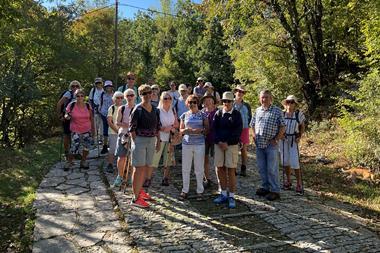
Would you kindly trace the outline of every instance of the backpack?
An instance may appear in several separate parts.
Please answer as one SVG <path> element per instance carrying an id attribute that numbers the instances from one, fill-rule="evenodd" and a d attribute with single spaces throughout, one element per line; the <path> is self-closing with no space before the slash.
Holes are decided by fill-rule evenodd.
<path id="1" fill-rule="evenodd" d="M 298 124 L 300 123 L 299 119 L 299 115 L 300 111 L 298 109 L 295 111 L 295 119 Z M 294 118 L 287 118 L 285 117 L 286 113 L 287 112 L 283 111 L 283 115 L 284 119 L 289 119 L 293 120 Z"/>
<path id="2" fill-rule="evenodd" d="M 122 87 L 122 91 L 121 91 L 123 94 L 126 89 L 126 85 L 125 83 Z"/>
<path id="3" fill-rule="evenodd" d="M 70 93 L 70 98 L 68 102 L 67 103 L 63 103 L 61 106 L 61 112 L 63 116 L 65 113 L 65 109 L 68 104 L 71 103 L 74 98 L 74 95 L 72 90 L 68 90 Z M 65 92 L 62 92 L 59 98 L 60 99 L 62 98 L 67 91 L 63 91 Z"/>
<path id="4" fill-rule="evenodd" d="M 251 106 L 246 102 L 242 101 L 243 105 L 245 105 L 247 107 L 248 111 L 248 123 L 249 125 L 252 119 L 252 113 Z"/>
<path id="5" fill-rule="evenodd" d="M 123 120 L 123 118 L 124 114 L 126 105 L 122 105 L 121 108 L 121 112 L 122 116 L 120 122 L 124 121 Z M 131 115 L 132 112 L 134 108 L 133 106 L 130 111 L 129 115 Z"/>
<path id="6" fill-rule="evenodd" d="M 69 112 L 65 112 L 65 119 L 69 121 L 70 119 L 71 121 L 71 113 L 76 103 L 76 101 L 74 101 L 70 103 Z M 86 106 L 89 112 L 90 111 L 91 113 L 91 108 L 89 103 L 85 102 Z"/>

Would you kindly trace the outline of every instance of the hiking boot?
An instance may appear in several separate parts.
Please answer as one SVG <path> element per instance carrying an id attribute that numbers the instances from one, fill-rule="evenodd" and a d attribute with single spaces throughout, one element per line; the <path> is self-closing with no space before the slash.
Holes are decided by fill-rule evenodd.
<path id="1" fill-rule="evenodd" d="M 169 179 L 165 177 L 164 177 L 161 184 L 163 186 L 169 186 Z"/>
<path id="2" fill-rule="evenodd" d="M 113 173 L 114 171 L 113 165 L 112 164 L 108 164 L 106 170 L 108 173 Z"/>
<path id="3" fill-rule="evenodd" d="M 108 146 L 107 145 L 103 145 L 103 147 L 101 151 L 101 154 L 107 154 L 108 152 Z"/>
<path id="4" fill-rule="evenodd" d="M 72 165 L 69 161 L 66 161 L 64 165 L 64 171 L 69 171 L 71 169 Z"/>
<path id="5" fill-rule="evenodd" d="M 285 182 L 283 185 L 283 189 L 286 190 L 290 190 L 292 186 L 293 185 L 289 182 Z"/>
<path id="6" fill-rule="evenodd" d="M 87 161 L 81 161 L 80 164 L 80 168 L 87 169 L 89 169 L 89 165 Z"/>
<path id="7" fill-rule="evenodd" d="M 139 194 L 139 198 L 141 198 L 145 200 L 149 201 L 153 200 L 151 196 L 143 190 L 141 190 Z"/>
<path id="8" fill-rule="evenodd" d="M 265 196 L 270 193 L 270 191 L 263 188 L 259 188 L 256 192 L 256 195 L 264 197 Z"/>
<path id="9" fill-rule="evenodd" d="M 303 194 L 304 192 L 304 191 L 301 185 L 297 185 L 296 190 L 295 190 L 297 194 Z"/>
<path id="10" fill-rule="evenodd" d="M 145 200 L 140 197 L 136 200 L 132 199 L 131 204 L 133 206 L 139 207 L 142 208 L 148 208 L 149 206 L 149 205 Z"/>
<path id="11" fill-rule="evenodd" d="M 275 192 L 271 192 L 267 194 L 266 197 L 267 200 L 272 201 L 279 199 L 280 199 L 280 194 Z"/>
<path id="12" fill-rule="evenodd" d="M 144 182 L 143 187 L 148 188 L 151 184 L 151 179 L 146 179 Z"/>
<path id="13" fill-rule="evenodd" d="M 228 197 L 228 208 L 232 209 L 235 208 L 236 208 L 236 202 L 234 198 L 232 197 Z"/>
<path id="14" fill-rule="evenodd" d="M 208 180 L 203 181 L 204 189 L 206 189 L 210 188 L 212 184 L 210 179 L 206 179 Z"/>
<path id="15" fill-rule="evenodd" d="M 228 201 L 228 197 L 223 195 L 224 194 L 220 194 L 218 197 L 213 200 L 213 201 L 215 204 L 219 204 L 226 203 Z"/>
<path id="16" fill-rule="evenodd" d="M 240 177 L 241 176 L 246 177 L 247 176 L 246 171 L 246 165 L 241 165 Z"/>
<path id="17" fill-rule="evenodd" d="M 120 187 L 123 181 L 121 176 L 118 175 L 115 180 L 112 186 L 114 188 Z"/>
<path id="18" fill-rule="evenodd" d="M 187 193 L 181 192 L 181 194 L 180 194 L 178 199 L 181 201 L 183 201 L 187 199 Z"/>

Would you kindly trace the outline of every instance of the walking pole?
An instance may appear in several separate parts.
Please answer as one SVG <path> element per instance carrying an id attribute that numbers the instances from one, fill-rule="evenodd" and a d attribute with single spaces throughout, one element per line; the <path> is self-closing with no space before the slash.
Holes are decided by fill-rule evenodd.
<path id="1" fill-rule="evenodd" d="M 303 179 L 303 175 L 302 170 L 300 165 L 300 175 L 301 183 L 302 191 L 302 195 L 304 195 L 304 190 Z M 299 147 L 298 143 L 296 143 L 297 146 L 298 160 L 300 164 L 300 156 Z"/>
<path id="2" fill-rule="evenodd" d="M 284 160 L 285 162 L 284 157 L 284 152 L 285 140 L 282 140 L 282 147 L 283 145 L 282 152 L 283 150 L 282 155 L 282 169 L 283 173 L 282 178 L 283 184 L 283 188 L 284 190 L 285 182 L 285 171 Z"/>
<path id="3" fill-rule="evenodd" d="M 61 138 L 60 142 L 59 153 L 59 161 L 62 166 L 61 162 L 62 164 L 62 150 L 63 142 L 64 134 L 62 134 L 60 140 Z"/>
<path id="4" fill-rule="evenodd" d="M 94 110 L 94 126 L 96 130 L 96 134 L 97 138 L 96 137 L 97 153 L 97 158 L 101 157 L 100 156 L 99 147 L 99 134 L 97 122 L 96 117 L 96 113 Z"/>
<path id="5" fill-rule="evenodd" d="M 122 174 L 123 181 L 122 186 L 120 189 L 121 191 L 122 189 L 124 193 L 126 193 L 126 189 L 128 185 L 128 180 L 129 172 L 131 164 L 131 143 L 129 139 L 127 144 L 128 148 L 126 156 L 126 161 L 124 165 L 124 168 Z M 123 190 L 122 188 L 123 186 Z"/>

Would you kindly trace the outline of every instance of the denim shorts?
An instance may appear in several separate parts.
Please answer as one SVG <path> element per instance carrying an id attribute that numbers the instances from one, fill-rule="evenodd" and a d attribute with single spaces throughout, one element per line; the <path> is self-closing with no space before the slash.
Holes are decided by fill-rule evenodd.
<path id="1" fill-rule="evenodd" d="M 123 137 L 124 133 L 120 133 L 118 136 L 116 145 L 115 156 L 121 157 L 125 157 L 127 155 L 128 151 L 122 143 L 121 141 L 122 139 L 122 135 Z"/>
<path id="2" fill-rule="evenodd" d="M 131 142 L 133 143 L 131 144 L 132 156 L 132 166 L 135 167 L 147 166 L 151 166 L 153 161 L 153 157 L 155 152 L 155 147 L 156 137 L 146 137 L 136 136 L 135 140 Z"/>

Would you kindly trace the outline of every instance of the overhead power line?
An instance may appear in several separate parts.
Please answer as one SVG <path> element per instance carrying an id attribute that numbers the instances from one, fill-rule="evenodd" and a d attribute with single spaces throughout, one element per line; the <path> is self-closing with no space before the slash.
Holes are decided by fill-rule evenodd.
<path id="1" fill-rule="evenodd" d="M 119 3 L 119 5 L 133 8 L 146 11 L 157 13 L 169 16 L 178 17 L 178 15 L 167 13 L 151 9 L 147 8 L 144 8 L 140 7 L 127 4 L 123 3 Z"/>

